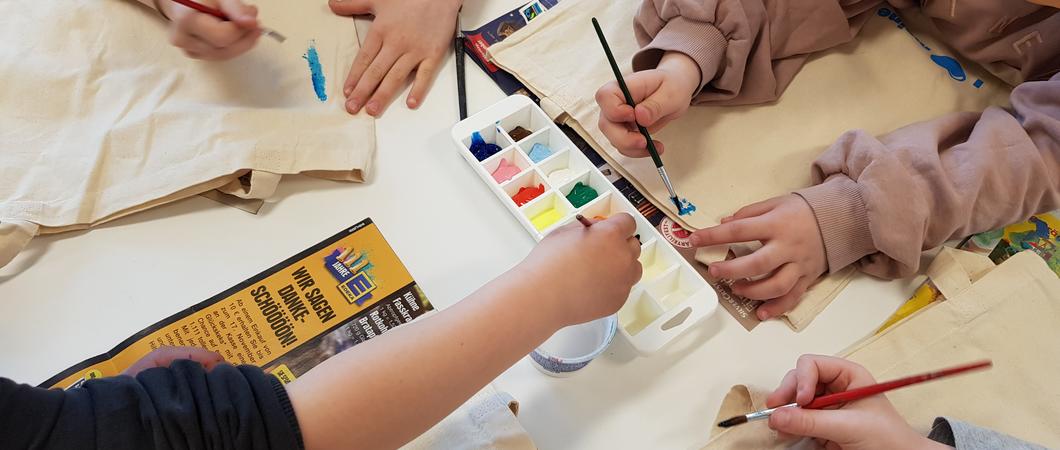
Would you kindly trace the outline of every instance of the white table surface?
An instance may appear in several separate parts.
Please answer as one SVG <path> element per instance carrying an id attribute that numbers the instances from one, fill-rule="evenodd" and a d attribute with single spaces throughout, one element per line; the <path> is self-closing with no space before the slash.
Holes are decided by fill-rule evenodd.
<path id="1" fill-rule="evenodd" d="M 84 231 L 36 238 L 14 262 L 0 270 L 0 375 L 33 385 L 84 359 L 106 351 L 148 325 L 214 295 L 366 217 L 372 217 L 435 306 L 448 307 L 522 259 L 534 243 L 457 154 L 447 132 L 457 120 L 455 67 L 450 56 L 422 110 L 408 111 L 400 98 L 378 125 L 378 151 L 368 184 L 348 184 L 303 177 L 288 177 L 257 217 L 197 196 Z M 639 357 L 619 335 L 607 352 L 574 377 L 559 379 L 541 375 L 525 358 L 495 380 L 496 387 L 514 395 L 521 403 L 520 420 L 541 448 L 688 448 L 704 441 L 723 396 L 733 384 L 749 383 L 772 388 L 802 353 L 833 354 L 874 330 L 911 292 L 920 279 L 884 282 L 858 277 L 806 331 L 796 334 L 779 322 L 765 323 L 749 334 L 723 310 L 654 357 Z M 474 113 L 504 96 L 469 59 L 467 69 L 469 108 Z M 462 18 L 467 29 L 520 5 L 519 0 L 468 1 Z"/>

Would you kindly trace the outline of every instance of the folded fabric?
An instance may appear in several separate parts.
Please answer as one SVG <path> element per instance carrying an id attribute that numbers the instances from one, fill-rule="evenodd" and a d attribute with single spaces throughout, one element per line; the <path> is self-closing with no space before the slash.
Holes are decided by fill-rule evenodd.
<path id="1" fill-rule="evenodd" d="M 192 61 L 168 43 L 166 23 L 158 14 L 135 2 L 76 0 L 49 2 L 14 0 L 0 3 L 6 23 L 0 29 L 0 62 L 7 68 L 0 81 L 0 224 L 38 233 L 51 233 L 84 228 L 141 210 L 214 189 L 245 198 L 262 198 L 271 194 L 283 174 L 301 173 L 337 180 L 364 181 L 374 150 L 374 121 L 366 115 L 350 116 L 343 109 L 342 82 L 359 46 L 353 21 L 333 15 L 325 4 L 312 5 L 276 0 L 258 1 L 261 21 L 289 37 L 283 45 L 263 37 L 251 52 L 226 62 Z M 0 266 L 7 263 L 28 241 L 25 236 L 0 233 Z M 307 58 L 311 44 L 319 57 L 328 101 L 317 98 Z"/>
<path id="2" fill-rule="evenodd" d="M 536 448 L 530 437 L 518 421 L 517 416 L 519 404 L 509 394 L 496 391 L 492 385 L 487 385 L 459 408 L 414 441 L 403 447 L 404 450 L 529 450 Z"/>
<path id="3" fill-rule="evenodd" d="M 884 16 L 872 15 L 855 40 L 810 59 L 776 103 L 733 107 L 697 106 L 652 137 L 667 144 L 663 159 L 676 190 L 697 205 L 696 214 L 678 217 L 651 159 L 628 159 L 611 146 L 598 128 L 599 110 L 593 97 L 599 87 L 614 79 L 589 20 L 597 16 L 623 72 L 630 73 L 632 56 L 638 48 L 631 25 L 640 0 L 586 0 L 565 2 L 490 49 L 494 63 L 512 73 L 540 97 L 543 110 L 573 128 L 615 168 L 669 216 L 687 229 L 710 227 L 742 206 L 811 185 L 811 162 L 844 131 L 861 128 L 877 134 L 954 111 L 979 111 L 989 105 L 1006 104 L 1009 88 L 978 67 L 964 66 L 966 81 L 956 81 L 930 57 L 947 52 L 929 34 L 927 25 L 916 17 L 904 17 L 903 27 Z M 851 271 L 831 275 L 821 289 L 807 293 L 790 323 L 796 330 L 806 326 L 845 286 L 852 275 Z"/>
<path id="4" fill-rule="evenodd" d="M 804 294 L 802 300 L 791 310 L 778 317 L 794 331 L 802 331 L 820 314 L 853 278 L 857 273 L 852 265 L 825 277 L 819 278 Z M 725 260 L 731 250 L 734 257 L 746 256 L 761 247 L 760 243 L 737 244 L 730 246 L 719 246 L 700 248 L 695 254 L 695 260 L 703 265 L 708 266 L 712 263 Z M 762 302 L 750 300 L 729 291 L 728 295 L 733 297 L 733 301 L 741 305 L 748 305 L 748 308 L 761 304 Z M 751 316 L 752 311 L 744 311 L 747 316 Z"/>
<path id="5" fill-rule="evenodd" d="M 953 297 L 931 305 L 881 333 L 863 340 L 842 353 L 845 358 L 863 365 L 881 381 L 981 359 L 993 359 L 994 367 L 988 371 L 892 391 L 887 396 L 906 420 L 920 433 L 928 435 L 935 417 L 943 416 L 1050 447 L 1060 447 L 1060 432 L 1054 419 L 1060 415 L 1060 387 L 1051 375 L 1060 370 L 1060 328 L 1055 327 L 1060 320 L 1060 280 L 1039 256 L 1030 251 L 1023 251 L 991 270 Z M 737 444 L 753 442 L 755 448 L 785 448 L 792 443 L 779 441 L 763 422 L 716 431 L 704 449 L 739 448 Z M 730 391 L 719 414 L 727 417 L 763 408 L 766 390 L 740 386 Z M 951 254 L 942 256 L 931 270 L 951 279 L 975 279 L 963 264 Z M 812 441 L 802 441 L 799 445 L 812 445 Z"/>

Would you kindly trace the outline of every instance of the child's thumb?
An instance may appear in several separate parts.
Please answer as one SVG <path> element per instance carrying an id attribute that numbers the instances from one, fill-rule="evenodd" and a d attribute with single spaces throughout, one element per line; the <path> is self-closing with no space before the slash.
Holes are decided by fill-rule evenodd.
<path id="1" fill-rule="evenodd" d="M 651 127 L 658 121 L 671 113 L 665 105 L 654 96 L 652 96 L 637 104 L 635 110 L 635 114 L 637 123 L 645 127 Z"/>
<path id="2" fill-rule="evenodd" d="M 860 433 L 866 430 L 858 430 L 849 411 L 837 410 L 811 410 L 799 408 L 781 408 L 774 412 L 769 420 L 769 427 L 777 431 L 798 436 L 810 437 L 823 439 L 841 444 L 855 440 Z"/>
<path id="3" fill-rule="evenodd" d="M 257 8 L 243 3 L 239 0 L 221 0 L 219 5 L 221 10 L 233 21 L 242 26 L 247 26 L 252 27 L 257 26 Z"/>
<path id="4" fill-rule="evenodd" d="M 372 0 L 330 0 L 329 5 L 334 14 L 343 16 L 347 16 L 368 14 L 372 14 Z"/>

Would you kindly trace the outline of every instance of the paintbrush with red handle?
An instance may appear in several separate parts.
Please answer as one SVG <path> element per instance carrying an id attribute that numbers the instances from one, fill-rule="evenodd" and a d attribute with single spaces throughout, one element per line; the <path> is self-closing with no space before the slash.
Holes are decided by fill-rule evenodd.
<path id="1" fill-rule="evenodd" d="M 841 392 L 820 396 L 800 408 L 813 409 L 821 409 L 858 400 L 876 395 L 892 390 L 970 371 L 992 367 L 992 361 L 986 360 L 973 363 L 921 374 Z M 719 423 L 718 426 L 725 428 L 768 418 L 777 410 L 784 408 L 800 407 L 797 402 L 777 407 L 730 418 Z"/>
<path id="2" fill-rule="evenodd" d="M 210 15 L 222 20 L 227 21 L 232 20 L 224 12 L 218 9 L 198 3 L 192 0 L 171 0 L 174 2 L 208 15 Z M 263 34 L 272 38 L 281 43 L 285 41 L 287 37 L 272 29 L 261 27 L 260 29 Z"/>

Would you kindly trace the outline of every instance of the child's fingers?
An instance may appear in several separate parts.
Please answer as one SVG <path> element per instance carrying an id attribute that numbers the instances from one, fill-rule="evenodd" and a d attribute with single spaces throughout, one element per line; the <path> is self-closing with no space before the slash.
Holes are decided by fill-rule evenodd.
<path id="1" fill-rule="evenodd" d="M 216 48 L 224 48 L 235 43 L 250 31 L 243 28 L 230 21 L 222 21 L 216 18 L 206 14 L 190 14 L 179 19 L 178 27 L 184 30 L 188 33 Z"/>
<path id="2" fill-rule="evenodd" d="M 661 155 L 665 153 L 665 144 L 663 144 L 663 142 L 656 140 L 653 139 L 653 142 L 659 155 Z"/>
<path id="3" fill-rule="evenodd" d="M 375 58 L 357 82 L 355 87 L 352 92 L 348 101 L 347 108 L 354 107 L 352 112 L 356 112 L 360 107 L 365 105 L 369 97 L 376 89 L 379 84 L 397 61 L 399 55 L 390 48 L 384 47 Z"/>
<path id="4" fill-rule="evenodd" d="M 612 145 L 621 151 L 626 150 L 642 150 L 646 148 L 646 139 L 638 132 L 632 131 L 623 123 L 617 123 L 609 121 L 601 117 L 599 124 L 600 129 Z"/>
<path id="5" fill-rule="evenodd" d="M 751 299 L 758 300 L 764 300 L 778 298 L 791 291 L 800 278 L 799 267 L 795 264 L 790 262 L 781 266 L 774 274 L 767 278 L 761 280 L 749 282 L 738 282 L 733 284 L 732 291 L 738 295 Z"/>
<path id="6" fill-rule="evenodd" d="M 624 239 L 632 237 L 636 231 L 636 222 L 630 214 L 626 213 L 619 213 L 613 215 L 607 219 L 594 224 L 592 228 L 602 228 L 619 236 Z"/>
<path id="7" fill-rule="evenodd" d="M 669 123 L 677 118 L 677 114 L 670 114 L 657 121 L 651 127 L 647 127 L 650 133 L 654 134 L 659 132 L 666 127 Z"/>
<path id="8" fill-rule="evenodd" d="M 411 55 L 405 54 L 399 58 L 391 68 L 366 105 L 366 110 L 370 115 L 378 117 L 384 112 L 392 101 L 396 96 L 399 90 L 403 88 L 408 79 L 410 74 L 415 67 L 417 62 Z"/>
<path id="9" fill-rule="evenodd" d="M 170 32 L 169 41 L 173 46 L 184 50 L 190 57 L 192 54 L 201 56 L 207 53 L 213 52 L 216 48 L 194 36 L 179 29 L 172 29 Z"/>
<path id="10" fill-rule="evenodd" d="M 634 108 L 624 103 L 620 103 L 613 106 L 609 106 L 607 107 L 601 106 L 601 116 L 612 122 L 632 124 L 635 122 Z"/>
<path id="11" fill-rule="evenodd" d="M 772 210 L 784 197 L 775 197 L 773 198 L 758 202 L 745 206 L 736 211 L 729 219 L 742 219 L 761 215 Z"/>
<path id="12" fill-rule="evenodd" d="M 709 271 L 711 275 L 717 278 L 723 278 L 737 280 L 754 277 L 770 273 L 786 261 L 779 257 L 776 245 L 767 245 L 749 255 L 711 264 Z"/>
<path id="13" fill-rule="evenodd" d="M 352 64 L 348 75 L 344 85 L 344 94 L 347 98 L 351 95 L 359 80 L 378 55 L 382 48 L 382 41 L 381 37 L 369 30 L 364 43 L 358 52 Z M 358 109 L 362 105 L 357 105 Z M 357 111 L 350 111 L 355 113 Z"/>
<path id="14" fill-rule="evenodd" d="M 756 316 L 761 320 L 766 320 L 778 316 L 791 310 L 798 304 L 806 290 L 813 280 L 808 277 L 802 277 L 788 293 L 779 298 L 765 302 L 757 308 Z"/>
<path id="15" fill-rule="evenodd" d="M 222 49 L 216 49 L 211 57 L 216 60 L 225 60 L 233 58 L 242 54 L 251 49 L 257 42 L 261 34 L 260 30 L 250 30 L 243 38 L 229 46 Z"/>
<path id="16" fill-rule="evenodd" d="M 635 104 L 640 105 L 650 100 L 652 96 L 659 91 L 664 81 L 664 78 L 659 71 L 649 70 L 650 71 L 637 72 L 625 77 L 627 86 Z M 624 94 L 619 90 L 618 94 L 621 96 L 623 103 L 625 103 Z"/>
<path id="17" fill-rule="evenodd" d="M 373 12 L 373 0 L 329 0 L 329 6 L 333 13 L 343 16 L 348 16 L 370 14 Z"/>
<path id="18" fill-rule="evenodd" d="M 408 107 L 414 109 L 418 108 L 422 103 L 426 95 L 430 90 L 437 76 L 440 65 L 438 59 L 431 57 L 422 62 L 416 70 L 416 75 L 410 92 L 406 101 Z"/>
<path id="19" fill-rule="evenodd" d="M 244 4 L 239 0 L 220 0 L 219 7 L 228 17 L 240 27 L 253 29 L 258 27 L 257 20 L 257 8 L 253 6 Z"/>
<path id="20" fill-rule="evenodd" d="M 640 257 L 641 252 L 641 244 L 639 240 L 634 237 L 627 238 L 627 245 L 630 249 L 635 259 Z"/>
<path id="21" fill-rule="evenodd" d="M 646 158 L 650 156 L 650 154 L 646 148 L 618 148 L 619 153 L 627 157 L 632 158 Z"/>
<path id="22" fill-rule="evenodd" d="M 632 114 L 632 107 L 628 106 L 625 100 L 624 95 L 616 81 L 610 81 L 600 88 L 595 94 L 595 98 L 602 112 L 621 110 L 623 106 L 629 109 L 631 115 L 627 118 L 617 118 L 611 121 L 624 121 L 633 122 L 634 118 Z"/>
<path id="23" fill-rule="evenodd" d="M 777 388 L 770 394 L 766 397 L 766 404 L 767 408 L 772 408 L 794 402 L 797 383 L 796 371 L 793 369 L 788 371 Z"/>
<path id="24" fill-rule="evenodd" d="M 792 435 L 818 438 L 834 442 L 848 442 L 863 435 L 864 425 L 858 423 L 856 415 L 848 411 L 838 410 L 813 410 L 798 408 L 784 408 L 775 412 L 769 419 L 769 426 L 774 430 Z"/>
<path id="25" fill-rule="evenodd" d="M 726 223 L 693 232 L 690 238 L 691 243 L 694 247 L 699 247 L 763 240 L 772 236 L 772 226 L 758 218 L 751 218 Z"/>
<path id="26" fill-rule="evenodd" d="M 805 405 L 811 402 L 816 394 L 819 383 L 826 384 L 834 380 L 838 373 L 836 370 L 822 370 L 826 368 L 832 369 L 832 366 L 818 364 L 818 359 L 813 355 L 803 355 L 798 358 L 795 369 L 796 373 L 796 402 L 801 405 Z"/>

